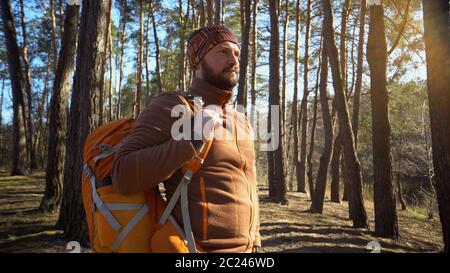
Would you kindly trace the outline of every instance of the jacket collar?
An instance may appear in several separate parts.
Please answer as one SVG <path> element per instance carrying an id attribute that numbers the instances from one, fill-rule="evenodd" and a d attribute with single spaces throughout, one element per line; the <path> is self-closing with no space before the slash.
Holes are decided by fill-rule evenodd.
<path id="1" fill-rule="evenodd" d="M 223 107 L 228 104 L 231 98 L 233 93 L 232 91 L 220 89 L 212 85 L 206 81 L 202 79 L 195 77 L 192 82 L 191 86 L 188 92 L 196 96 L 201 96 L 206 105 L 214 104 Z"/>

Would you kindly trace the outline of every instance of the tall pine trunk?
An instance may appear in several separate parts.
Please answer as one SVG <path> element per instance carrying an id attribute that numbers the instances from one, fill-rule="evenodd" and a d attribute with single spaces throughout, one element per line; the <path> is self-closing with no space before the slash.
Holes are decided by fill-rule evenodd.
<path id="1" fill-rule="evenodd" d="M 387 50 L 385 32 L 383 5 L 370 5 L 370 17 L 369 32 L 367 50 L 367 59 L 370 68 L 371 88 L 372 124 L 373 167 L 374 179 L 374 199 L 375 221 L 375 233 L 377 236 L 395 239 L 398 239 L 398 223 L 396 209 L 396 201 L 393 182 L 392 165 L 392 161 L 390 149 L 391 129 L 388 114 L 388 105 L 387 78 L 386 74 L 387 66 Z"/>
<path id="2" fill-rule="evenodd" d="M 298 70 L 299 62 L 299 55 L 300 17 L 300 0 L 296 0 L 296 26 L 295 37 L 294 60 L 294 90 L 293 99 L 292 110 L 293 136 L 293 158 L 295 167 L 296 175 L 297 187 L 297 191 L 305 193 L 305 183 L 301 184 L 301 180 L 300 179 L 301 175 L 301 171 L 299 157 L 299 150 L 298 127 L 298 88 L 299 68 Z"/>
<path id="3" fill-rule="evenodd" d="M 153 33 L 155 45 L 155 52 L 156 70 L 156 74 L 159 94 L 162 93 L 162 83 L 161 76 L 160 59 L 160 55 L 159 40 L 157 32 L 157 27 L 154 14 L 155 12 L 153 2 L 153 0 L 151 0 L 149 6 L 150 4 L 150 14 L 152 23 Z"/>
<path id="4" fill-rule="evenodd" d="M 320 100 L 325 134 L 325 138 L 324 149 L 320 158 L 319 169 L 317 174 L 316 183 L 315 182 L 316 187 L 314 193 L 314 197 L 312 200 L 311 208 L 311 212 L 316 213 L 323 213 L 323 208 L 328 171 L 328 167 L 330 162 L 333 146 L 333 134 L 332 119 L 328 103 L 327 84 L 328 69 L 328 65 L 327 50 L 325 46 L 322 49 L 321 73 L 320 80 Z"/>
<path id="5" fill-rule="evenodd" d="M 136 82 L 137 82 L 135 97 L 133 115 L 134 119 L 135 118 L 139 115 L 140 111 L 141 102 L 142 86 L 142 70 L 143 36 L 144 21 L 143 12 L 143 0 L 139 0 L 139 20 L 140 24 L 139 31 L 139 37 L 138 35 L 139 42 L 137 60 Z"/>
<path id="6" fill-rule="evenodd" d="M 360 100 L 362 83 L 363 65 L 363 58 L 364 54 L 363 54 L 365 26 L 366 10 L 366 0 L 361 0 L 360 7 L 360 12 L 359 37 L 358 44 L 357 63 L 357 67 L 355 87 L 353 105 L 352 126 L 355 139 L 355 144 L 357 148 L 358 140 L 359 116 Z"/>
<path id="7" fill-rule="evenodd" d="M 30 66 L 28 58 L 28 46 L 26 25 L 26 21 L 23 0 L 19 0 L 21 17 L 22 39 L 22 48 L 24 67 L 24 75 L 26 100 L 26 132 L 27 150 L 29 158 L 29 167 L 31 172 L 37 168 L 36 157 L 33 141 L 34 133 L 34 127 L 32 119 L 32 114 L 33 110 L 32 105 L 32 90 L 31 77 Z"/>
<path id="8" fill-rule="evenodd" d="M 305 48 L 304 57 L 303 64 L 304 62 L 303 71 L 303 96 L 301 104 L 301 135 L 300 158 L 300 169 L 298 173 L 299 177 L 299 187 L 303 189 L 306 181 L 305 173 L 306 175 L 306 166 L 307 144 L 307 139 L 308 117 L 308 98 L 309 92 L 308 88 L 309 74 L 309 43 L 310 27 L 311 15 L 310 17 L 311 9 L 311 0 L 308 0 L 307 15 L 306 23 L 305 40 Z"/>
<path id="9" fill-rule="evenodd" d="M 12 148 L 10 156 L 11 160 L 11 176 L 18 175 L 28 174 L 26 150 L 25 123 L 24 114 L 25 109 L 24 98 L 24 92 L 21 73 L 22 71 L 20 59 L 20 53 L 17 41 L 14 23 L 14 19 L 9 1 L 7 0 L 1 0 L 0 5 L 1 15 L 4 34 L 6 45 L 8 65 L 8 69 L 10 77 L 12 93 L 13 117 Z"/>
<path id="10" fill-rule="evenodd" d="M 47 154 L 46 183 L 45 193 L 40 205 L 40 210 L 44 212 L 53 212 L 58 208 L 61 202 L 64 173 L 65 143 L 67 118 L 66 113 L 66 109 L 68 105 L 68 98 L 70 94 L 75 51 L 76 47 L 76 39 L 78 30 L 79 6 L 75 5 L 67 5 L 65 13 L 64 26 L 65 31 L 62 38 L 58 67 L 53 86 L 52 96 L 50 104 L 49 117 L 48 150 Z"/>
<path id="11" fill-rule="evenodd" d="M 279 6 L 277 0 L 269 0 L 270 24 L 271 35 L 270 44 L 269 64 L 270 68 L 269 93 L 269 100 L 270 106 L 275 105 L 279 107 L 280 103 L 280 77 L 279 42 L 280 42 L 279 35 Z M 273 155 L 274 171 L 276 182 L 276 195 L 275 202 L 287 205 L 286 188 L 284 166 L 283 142 L 279 135 L 273 137 L 278 138 L 278 147 L 274 147 Z M 283 109 L 278 108 L 279 112 L 278 118 L 272 117 L 269 121 L 272 125 L 272 129 L 276 126 L 280 127 L 282 125 L 281 116 Z"/>
<path id="12" fill-rule="evenodd" d="M 338 128 L 336 128 L 336 137 L 334 138 L 333 147 L 330 166 L 331 172 L 331 190 L 330 188 L 331 193 L 330 198 L 331 198 L 331 202 L 340 203 L 340 159 L 342 152 L 342 142 L 341 144 Z M 335 127 L 339 127 L 337 123 Z"/>
<path id="13" fill-rule="evenodd" d="M 121 3 L 121 12 L 122 10 L 121 19 L 121 36 L 120 41 L 121 45 L 120 50 L 119 76 L 118 92 L 117 96 L 116 119 L 119 119 L 121 116 L 121 97 L 123 74 L 124 57 L 124 53 L 126 45 L 126 33 L 127 11 L 127 4 L 126 0 L 122 0 Z"/>
<path id="14" fill-rule="evenodd" d="M 427 82 L 429 105 L 433 159 L 433 164 L 435 173 L 434 180 L 436 185 L 436 189 L 440 219 L 442 226 L 444 246 L 444 252 L 450 252 L 450 137 L 450 124 L 448 120 L 450 116 L 450 94 L 449 90 L 450 82 L 450 68 L 448 64 L 450 57 L 450 52 L 449 9 L 448 0 L 422 0 L 423 9 L 424 27 L 425 45 L 427 65 Z"/>
<path id="15" fill-rule="evenodd" d="M 333 79 L 333 83 L 336 99 L 336 104 L 343 145 L 345 162 L 349 173 L 349 182 L 351 183 L 350 198 L 354 200 L 354 208 L 353 227 L 358 228 L 368 228 L 366 209 L 365 211 L 364 202 L 362 194 L 362 176 L 359 161 L 356 154 L 353 133 L 351 127 L 347 104 L 343 86 L 338 57 L 338 53 L 334 38 L 333 18 L 333 14 L 330 0 L 322 0 L 322 4 L 324 15 L 324 43 L 327 49 L 327 53 L 329 58 Z"/>
<path id="16" fill-rule="evenodd" d="M 249 41 L 251 22 L 251 1 L 244 1 L 245 6 L 241 7 L 241 10 L 244 10 L 244 31 L 242 35 L 242 40 L 241 49 L 239 79 L 237 98 L 237 104 L 242 106 L 247 107 L 247 78 L 249 47 Z"/>
<path id="17" fill-rule="evenodd" d="M 257 50 L 257 10 L 258 0 L 255 0 L 253 3 L 252 10 L 252 14 L 253 18 L 252 23 L 252 37 L 251 35 L 252 43 L 252 59 L 251 82 L 251 91 L 250 89 L 251 97 L 251 105 L 250 120 L 253 124 L 255 121 L 255 117 L 256 95 L 256 78 Z"/>
<path id="18" fill-rule="evenodd" d="M 83 166 L 82 153 L 78 152 L 84 145 L 85 140 L 90 132 L 98 126 L 99 106 L 97 102 L 102 89 L 105 69 L 105 60 L 106 56 L 105 47 L 108 38 L 107 21 L 111 14 L 109 13 L 111 0 L 103 0 L 93 1 L 83 0 L 78 41 L 77 62 L 68 123 L 66 155 L 64 174 L 63 199 L 57 226 L 63 230 L 67 239 L 76 240 L 83 244 L 87 242 L 87 234 L 84 210 L 81 197 L 81 178 Z"/>

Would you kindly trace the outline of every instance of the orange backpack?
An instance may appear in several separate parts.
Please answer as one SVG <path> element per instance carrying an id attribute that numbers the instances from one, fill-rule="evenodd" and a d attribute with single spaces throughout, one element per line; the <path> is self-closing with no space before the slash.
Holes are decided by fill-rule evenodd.
<path id="1" fill-rule="evenodd" d="M 125 195 L 120 194 L 115 191 L 111 182 L 111 174 L 112 164 L 116 153 L 121 145 L 121 141 L 134 129 L 135 119 L 122 119 L 110 122 L 96 129 L 87 137 L 84 147 L 83 161 L 84 165 L 82 179 L 82 195 L 88 227 L 91 247 L 96 252 L 153 252 L 174 253 L 201 252 L 201 248 L 195 243 L 190 223 L 187 201 L 187 188 L 192 177 L 200 168 L 209 151 L 212 141 L 205 142 L 192 159 L 187 162 L 183 168 L 184 175 L 171 200 L 166 204 L 160 194 L 158 187 L 141 192 Z M 183 227 L 182 229 L 170 213 L 180 197 L 182 203 Z M 194 110 L 199 107 L 195 102 Z"/>

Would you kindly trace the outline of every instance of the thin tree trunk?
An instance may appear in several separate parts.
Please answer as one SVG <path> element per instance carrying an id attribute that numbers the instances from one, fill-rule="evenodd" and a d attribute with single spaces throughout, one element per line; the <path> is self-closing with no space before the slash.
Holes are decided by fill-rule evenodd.
<path id="1" fill-rule="evenodd" d="M 270 105 L 280 105 L 280 72 L 279 49 L 279 19 L 278 0 L 269 0 L 270 22 L 270 28 L 271 32 L 269 62 L 270 70 L 269 95 L 269 101 Z M 277 136 L 274 137 L 278 137 L 278 147 L 273 146 L 274 150 L 273 155 L 277 193 L 276 195 L 275 202 L 283 204 L 287 204 L 288 202 L 286 195 L 286 188 L 284 166 L 283 162 L 284 162 L 283 144 L 282 139 Z M 283 109 L 279 109 L 279 114 L 277 119 L 273 118 L 268 120 L 272 124 L 272 128 L 282 125 L 281 116 Z"/>
<path id="2" fill-rule="evenodd" d="M 322 49 L 321 74 L 320 79 L 320 100 L 321 104 L 322 116 L 324 126 L 325 136 L 325 140 L 324 149 L 320 158 L 320 162 L 315 185 L 314 195 L 312 201 L 311 208 L 311 212 L 316 213 L 322 213 L 325 195 L 326 184 L 327 180 L 328 168 L 330 161 L 332 153 L 333 145 L 333 130 L 332 119 L 328 103 L 327 85 L 328 67 L 328 62 L 326 49 L 325 45 Z"/>
<path id="3" fill-rule="evenodd" d="M 374 184 L 375 233 L 377 236 L 395 239 L 399 237 L 396 203 L 393 181 L 390 137 L 391 131 L 388 113 L 388 99 L 386 69 L 387 71 L 387 50 L 384 21 L 383 5 L 370 5 L 370 17 L 369 32 L 367 50 L 367 59 L 370 68 L 371 88 L 372 122 L 373 162 Z"/>
<path id="4" fill-rule="evenodd" d="M 311 129 L 309 151 L 307 157 L 307 176 L 311 200 L 313 200 L 314 196 L 315 189 L 314 188 L 313 173 L 312 156 L 313 158 L 314 148 L 315 132 L 317 120 L 317 113 L 318 95 L 319 89 L 318 85 L 318 81 L 317 82 L 316 80 L 316 85 L 313 106 L 313 117 Z M 317 80 L 319 79 L 320 72 L 320 68 L 319 67 L 317 74 Z M 321 61 L 319 59 L 319 65 Z"/>
<path id="5" fill-rule="evenodd" d="M 78 28 L 79 10 L 79 6 L 75 5 L 67 5 L 65 15 L 65 31 L 62 38 L 58 67 L 54 82 L 50 107 L 49 119 L 48 148 L 47 157 L 48 161 L 46 169 L 46 186 L 44 196 L 40 205 L 41 212 L 52 212 L 58 209 L 61 202 L 64 171 L 66 124 L 67 122 L 66 109 L 68 105 L 68 98 L 70 93 L 76 45 L 76 40 Z"/>
<path id="6" fill-rule="evenodd" d="M 55 5 L 55 0 L 50 0 L 50 12 L 52 27 L 51 33 L 52 43 L 53 63 L 53 72 L 56 73 L 58 61 L 57 58 L 58 58 L 57 53 L 57 49 L 56 30 L 56 24 Z"/>
<path id="7" fill-rule="evenodd" d="M 10 77 L 12 93 L 13 115 L 12 149 L 11 154 L 11 176 L 18 175 L 24 175 L 28 173 L 26 151 L 25 125 L 24 114 L 25 109 L 24 98 L 24 91 L 22 81 L 20 57 L 20 52 L 17 42 L 16 33 L 14 25 L 14 19 L 9 1 L 5 0 L 1 0 L 0 5 L 4 35 L 7 53 L 8 67 Z"/>
<path id="8" fill-rule="evenodd" d="M 181 92 L 184 92 L 186 88 L 186 68 L 185 47 L 185 38 L 187 27 L 187 22 L 189 18 L 190 3 L 188 0 L 187 10 L 185 16 L 183 13 L 183 1 L 181 0 L 179 2 L 179 28 L 180 26 L 179 35 L 180 42 L 179 67 L 179 88 Z"/>
<path id="9" fill-rule="evenodd" d="M 212 0 L 206 0 L 206 18 L 207 20 L 206 25 L 208 26 L 212 26 L 214 23 L 213 16 L 214 12 L 213 11 L 213 4 Z"/>
<path id="10" fill-rule="evenodd" d="M 143 0 L 139 0 L 139 19 L 140 17 L 139 40 L 138 52 L 137 61 L 137 67 L 136 80 L 137 84 L 136 89 L 135 99 L 134 103 L 133 116 L 135 118 L 139 115 L 140 111 L 141 100 L 142 88 L 142 64 L 143 42 L 143 30 L 144 26 L 143 9 Z"/>
<path id="11" fill-rule="evenodd" d="M 25 90 L 26 98 L 25 100 L 27 104 L 26 107 L 26 130 L 27 152 L 29 157 L 30 171 L 33 171 L 37 168 L 35 152 L 33 143 L 34 131 L 32 119 L 32 111 L 33 113 L 32 105 L 32 90 L 30 66 L 28 59 L 28 45 L 27 38 L 26 21 L 23 0 L 19 0 L 21 17 L 22 41 L 22 49 L 24 65 L 24 69 Z"/>
<path id="12" fill-rule="evenodd" d="M 214 24 L 218 25 L 221 24 L 222 20 L 221 15 L 222 11 L 221 4 L 221 0 L 215 0 L 215 5 L 214 10 L 215 14 L 214 19 Z M 251 2 L 252 1 L 247 1 L 250 2 L 249 4 L 249 6 Z"/>
<path id="13" fill-rule="evenodd" d="M 284 143 L 288 143 L 287 134 L 285 133 L 286 115 L 286 92 L 287 70 L 287 41 L 288 37 L 287 35 L 290 17 L 289 19 L 289 0 L 286 0 L 285 3 L 285 13 L 284 11 L 285 16 L 283 24 L 283 39 L 282 43 L 283 47 L 282 64 L 282 76 L 281 97 L 281 101 L 282 117 L 281 115 L 282 124 L 280 124 L 281 130 L 281 139 Z M 288 162 L 284 162 L 285 165 Z M 285 157 L 288 158 L 288 156 Z"/>
<path id="14" fill-rule="evenodd" d="M 342 148 L 342 144 L 340 140 L 340 136 L 339 131 L 338 132 L 337 130 L 335 140 L 334 138 L 333 148 L 330 167 L 331 169 L 331 202 L 340 203 L 340 160 Z M 336 127 L 338 127 L 338 124 L 336 124 Z"/>
<path id="15" fill-rule="evenodd" d="M 355 139 L 355 144 L 357 148 L 358 140 L 359 116 L 360 100 L 362 83 L 363 65 L 363 61 L 364 51 L 363 53 L 364 41 L 365 24 L 366 14 L 366 0 L 361 0 L 360 7 L 360 14 L 359 37 L 358 43 L 357 64 L 357 69 L 355 86 L 353 106 L 352 124 L 353 132 Z"/>
<path id="16" fill-rule="evenodd" d="M 207 22 L 205 7 L 204 0 L 200 0 L 200 27 L 205 27 L 207 24 L 206 20 Z"/>
<path id="17" fill-rule="evenodd" d="M 293 132 L 294 130 L 293 137 L 294 146 L 293 149 L 293 157 L 296 173 L 297 191 L 305 193 L 305 183 L 301 184 L 301 171 L 299 157 L 299 150 L 298 127 L 298 86 L 299 68 L 298 59 L 299 55 L 300 17 L 300 0 L 296 0 L 296 26 L 295 37 L 294 60 L 294 89 L 292 109 L 292 114 Z"/>
<path id="18" fill-rule="evenodd" d="M 245 109 L 247 106 L 247 78 L 249 47 L 249 41 L 251 22 L 251 1 L 241 1 L 241 4 L 246 4 L 240 9 L 244 11 L 244 25 L 243 27 L 244 31 L 242 37 L 240 64 L 239 78 L 237 98 L 237 105 L 243 105 Z"/>
<path id="19" fill-rule="evenodd" d="M 113 106 L 112 99 L 113 93 L 112 95 L 113 77 L 113 67 L 112 63 L 113 55 L 113 48 L 112 44 L 113 44 L 112 35 L 112 31 L 111 27 L 112 25 L 112 20 L 109 20 L 108 39 L 108 50 L 109 70 L 109 78 L 108 99 L 108 103 L 109 107 L 108 108 L 108 122 L 112 121 L 113 117 Z M 111 7 L 110 13 L 112 13 L 112 4 Z"/>
<path id="20" fill-rule="evenodd" d="M 68 125 L 64 174 L 63 199 L 57 226 L 63 230 L 67 239 L 76 240 L 82 244 L 87 244 L 87 234 L 85 216 L 81 198 L 81 179 L 83 162 L 82 155 L 79 151 L 91 131 L 98 126 L 98 120 L 99 106 L 96 102 L 100 93 L 100 89 L 104 88 L 103 82 L 105 69 L 105 62 L 106 54 L 105 50 L 108 37 L 107 21 L 111 14 L 109 13 L 111 0 L 104 0 L 92 1 L 83 1 L 80 23 L 80 33 L 78 39 L 77 66 L 75 74 Z"/>
<path id="21" fill-rule="evenodd" d="M 145 70 L 146 90 L 146 99 L 149 100 L 151 94 L 150 87 L 150 82 L 149 61 L 149 39 L 150 17 L 150 13 L 151 12 L 147 11 L 144 33 L 144 60 Z"/>
<path id="22" fill-rule="evenodd" d="M 150 3 L 150 12 L 152 24 L 154 40 L 155 44 L 155 52 L 156 70 L 156 74 L 159 94 L 163 93 L 162 92 L 161 67 L 160 69 L 160 55 L 159 40 L 157 32 L 156 20 L 155 19 L 154 12 L 155 12 L 153 4 L 153 0 L 151 0 Z"/>
<path id="23" fill-rule="evenodd" d="M 315 188 L 313 178 L 313 168 L 312 159 L 314 151 L 315 136 L 315 132 L 317 121 L 317 107 L 318 103 L 319 83 L 319 78 L 321 77 L 322 59 L 320 59 L 324 56 L 319 56 L 319 64 L 316 75 L 316 79 L 313 106 L 313 117 L 311 129 L 309 150 L 306 161 L 307 161 L 307 176 L 310 195 L 312 201 L 313 201 L 315 192 Z M 319 52 L 322 52 L 322 48 L 323 40 L 321 36 L 320 46 L 319 47 Z"/>
<path id="24" fill-rule="evenodd" d="M 63 0 L 59 0 L 58 2 L 59 14 L 59 19 L 60 35 L 61 39 L 62 39 L 64 31 L 64 13 Z"/>
<path id="25" fill-rule="evenodd" d="M 397 180 L 396 178 L 397 194 L 398 198 L 401 204 L 401 208 L 402 210 L 406 210 L 406 203 L 404 199 L 401 184 L 402 162 L 403 162 L 403 145 L 402 136 L 400 136 L 399 147 L 400 149 L 398 158 L 397 171 Z"/>
<path id="26" fill-rule="evenodd" d="M 257 67 L 256 67 L 258 55 L 257 57 L 257 10 L 258 0 L 255 0 L 253 3 L 252 14 L 253 18 L 252 23 L 252 59 L 251 82 L 251 107 L 250 120 L 253 125 L 255 118 L 256 95 L 256 73 Z"/>
<path id="27" fill-rule="evenodd" d="M 427 85 L 428 91 L 432 146 L 433 155 L 434 177 L 436 188 L 440 219 L 442 226 L 444 246 L 444 252 L 450 252 L 450 137 L 450 127 L 448 117 L 450 117 L 450 94 L 447 89 L 450 85 L 450 68 L 448 64 L 450 57 L 450 33 L 448 25 L 449 19 L 449 8 L 448 1 L 442 0 L 422 0 L 423 10 L 424 28 L 425 46 L 427 65 Z"/>
<path id="28" fill-rule="evenodd" d="M 306 175 L 306 166 L 307 144 L 307 139 L 308 117 L 308 103 L 309 89 L 308 85 L 309 77 L 309 37 L 310 33 L 311 9 L 311 0 L 308 0 L 307 14 L 305 36 L 305 50 L 303 64 L 304 62 L 303 71 L 303 92 L 301 116 L 301 135 L 300 158 L 300 167 L 299 176 L 300 174 L 299 183 L 301 188 L 304 187 L 306 180 L 305 173 Z"/>
<path id="29" fill-rule="evenodd" d="M 341 18 L 341 23 L 340 44 L 340 67 L 341 65 L 340 71 L 341 71 L 343 87 L 346 95 L 348 97 L 347 71 L 346 48 L 346 47 L 347 25 L 349 12 L 349 8 L 351 3 L 351 0 L 345 0 L 343 7 Z"/>
<path id="30" fill-rule="evenodd" d="M 40 159 L 40 164 L 41 166 L 45 165 L 43 161 L 43 154 L 45 139 L 48 136 L 44 133 L 45 129 L 44 120 L 44 115 L 46 107 L 47 97 L 48 99 L 49 88 L 48 83 L 50 79 L 50 75 L 52 70 L 52 60 L 51 56 L 52 56 L 50 49 L 47 53 L 47 61 L 46 74 L 44 80 L 44 89 L 41 97 L 38 103 L 37 119 L 36 140 L 34 143 L 35 147 L 34 146 L 35 151 L 39 151 Z"/>
<path id="31" fill-rule="evenodd" d="M 121 27 L 122 25 L 121 34 L 121 50 L 120 54 L 119 75 L 119 80 L 118 89 L 116 115 L 116 119 L 119 119 L 121 116 L 121 94 L 122 88 L 123 70 L 124 56 L 124 52 L 126 44 L 126 32 L 127 10 L 127 5 L 126 0 L 122 0 L 121 3 L 121 8 L 122 12 L 121 17 Z"/>
<path id="32" fill-rule="evenodd" d="M 351 127 L 346 99 L 342 82 L 337 49 L 334 38 L 333 19 L 333 14 L 330 0 L 322 0 L 322 4 L 324 15 L 324 43 L 327 49 L 327 53 L 329 57 L 333 80 L 333 84 L 335 92 L 338 115 L 344 151 L 345 162 L 348 169 L 350 181 L 351 182 L 350 199 L 353 199 L 355 203 L 354 209 L 355 213 L 353 221 L 353 227 L 358 228 L 368 228 L 366 209 L 365 211 L 364 202 L 362 194 L 362 176 L 359 161 L 356 154 L 353 133 Z"/>

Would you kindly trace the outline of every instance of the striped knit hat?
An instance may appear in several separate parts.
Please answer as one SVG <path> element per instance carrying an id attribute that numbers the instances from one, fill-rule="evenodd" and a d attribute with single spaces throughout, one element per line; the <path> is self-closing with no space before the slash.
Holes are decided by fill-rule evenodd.
<path id="1" fill-rule="evenodd" d="M 190 65 L 193 71 L 197 66 L 206 54 L 213 48 L 217 45 L 223 42 L 230 42 L 235 43 L 239 48 L 239 44 L 233 32 L 227 28 L 223 26 L 216 25 L 216 26 L 205 27 L 197 30 L 192 33 L 188 41 L 187 48 L 187 52 Z"/>

